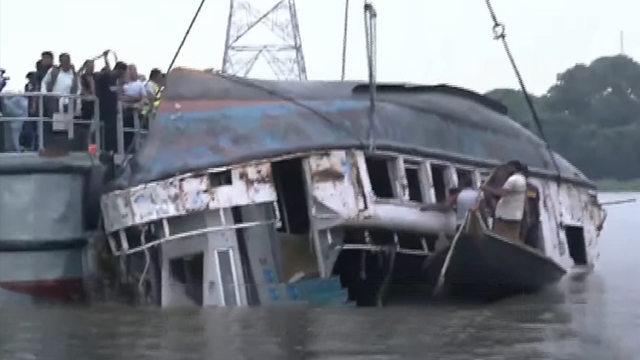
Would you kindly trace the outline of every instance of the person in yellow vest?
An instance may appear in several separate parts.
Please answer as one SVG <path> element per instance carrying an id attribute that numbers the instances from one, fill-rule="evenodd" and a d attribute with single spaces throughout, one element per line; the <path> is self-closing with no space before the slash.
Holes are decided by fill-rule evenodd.
<path id="1" fill-rule="evenodd" d="M 165 75 L 157 68 L 152 70 L 149 76 L 149 80 L 146 85 L 147 92 L 149 93 L 149 99 L 152 103 L 143 110 L 143 115 L 147 115 L 156 111 L 160 104 L 162 90 L 164 86 L 164 81 Z"/>

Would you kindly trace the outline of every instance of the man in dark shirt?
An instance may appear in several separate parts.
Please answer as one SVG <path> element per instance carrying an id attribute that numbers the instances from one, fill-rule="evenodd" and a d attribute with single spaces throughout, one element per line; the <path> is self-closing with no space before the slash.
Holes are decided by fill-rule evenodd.
<path id="1" fill-rule="evenodd" d="M 118 94 L 123 82 L 124 76 L 127 70 L 127 64 L 123 62 L 117 62 L 112 70 L 105 69 L 96 76 L 95 84 L 96 92 L 99 102 L 99 108 L 100 120 L 103 125 L 104 137 L 104 147 L 106 151 L 117 152 L 117 126 L 118 104 Z"/>
<path id="2" fill-rule="evenodd" d="M 42 81 L 46 75 L 53 65 L 53 61 L 54 57 L 52 52 L 48 51 L 44 51 L 41 55 L 41 59 L 37 61 L 35 66 L 36 70 L 36 77 L 35 79 L 38 85 L 38 89 L 39 91 L 39 86 Z"/>

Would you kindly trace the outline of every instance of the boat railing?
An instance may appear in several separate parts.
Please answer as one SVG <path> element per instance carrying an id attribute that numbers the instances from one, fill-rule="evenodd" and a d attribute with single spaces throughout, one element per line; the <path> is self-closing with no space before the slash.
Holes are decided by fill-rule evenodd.
<path id="1" fill-rule="evenodd" d="M 338 248 L 342 250 L 368 251 L 377 252 L 389 251 L 392 250 L 400 254 L 420 256 L 429 256 L 434 254 L 429 249 L 425 238 L 421 238 L 420 241 L 421 249 L 409 248 L 404 248 L 401 246 L 399 236 L 397 232 L 393 232 L 393 243 L 391 244 L 380 245 L 372 243 L 369 230 L 364 230 L 364 243 L 356 244 L 346 244 L 334 241 L 332 234 L 332 229 L 326 229 L 325 232 L 328 244 L 332 247 Z"/>
<path id="2" fill-rule="evenodd" d="M 276 190 L 270 179 L 270 162 L 260 164 L 247 164 L 231 168 L 210 169 L 206 172 L 190 173 L 129 188 L 108 193 L 102 196 L 101 201 L 104 228 L 109 237 L 109 244 L 114 255 L 130 255 L 157 245 L 212 233 L 262 226 L 277 227 L 280 223 L 280 212 L 278 208 Z M 267 212 L 272 215 L 258 215 L 254 218 L 234 219 L 232 215 L 232 208 L 251 207 L 259 205 Z M 154 240 L 141 243 L 136 231 L 127 233 L 129 228 L 145 228 L 153 227 Z M 191 226 L 185 227 L 181 221 L 190 216 L 198 217 L 203 216 L 207 219 L 206 224 L 197 221 Z"/>
<path id="3" fill-rule="evenodd" d="M 269 219 L 254 221 L 235 223 L 227 223 L 225 217 L 225 208 L 220 208 L 218 211 L 222 225 L 216 226 L 210 226 L 194 230 L 175 233 L 171 230 L 168 218 L 161 219 L 159 223 L 162 229 L 161 233 L 164 235 L 161 238 L 148 242 L 142 236 L 140 239 L 140 244 L 133 247 L 130 246 L 128 237 L 124 229 L 118 231 L 117 242 L 115 234 L 108 234 L 108 240 L 113 256 L 131 255 L 140 252 L 164 243 L 217 232 L 232 231 L 262 226 L 268 226 L 275 227 L 279 220 L 278 216 L 274 211 L 275 216 Z M 277 204 L 273 203 L 274 208 L 277 208 Z"/>
<path id="4" fill-rule="evenodd" d="M 148 131 L 148 119 L 141 115 L 140 106 L 118 101 L 115 124 L 106 124 L 100 117 L 100 106 L 98 97 L 87 95 L 77 95 L 39 92 L 1 92 L 0 100 L 0 153 L 17 152 L 40 152 L 48 148 L 61 146 L 60 135 L 66 133 L 70 152 L 111 152 L 115 154 L 131 153 L 139 149 Z M 93 113 L 82 113 L 82 106 L 89 106 L 93 104 Z M 105 131 L 105 126 L 115 126 L 115 131 Z M 49 142 L 53 137 L 57 137 L 54 146 Z M 115 139 L 106 139 L 105 136 L 115 136 Z"/>
<path id="5" fill-rule="evenodd" d="M 153 110 L 149 111 L 147 116 L 141 116 L 142 109 L 139 103 L 134 104 L 118 101 L 118 113 L 116 125 L 117 127 L 117 149 L 116 153 L 121 154 L 130 154 L 136 152 L 142 145 L 145 138 L 148 133 L 148 128 L 150 121 L 154 114 Z"/>

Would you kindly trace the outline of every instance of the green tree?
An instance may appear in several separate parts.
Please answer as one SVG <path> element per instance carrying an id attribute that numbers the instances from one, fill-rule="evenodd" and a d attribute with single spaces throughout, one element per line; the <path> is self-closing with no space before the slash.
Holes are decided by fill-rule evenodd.
<path id="1" fill-rule="evenodd" d="M 623 55 L 598 58 L 588 65 L 578 64 L 558 75 L 557 80 L 544 95 L 532 98 L 547 139 L 553 148 L 582 170 L 586 175 L 594 179 L 610 178 L 621 180 L 640 178 L 640 65 L 631 58 Z M 510 117 L 537 134 L 537 128 L 533 125 L 532 117 L 521 91 L 510 89 L 496 89 L 485 94 L 493 99 L 501 102 L 508 107 Z"/>

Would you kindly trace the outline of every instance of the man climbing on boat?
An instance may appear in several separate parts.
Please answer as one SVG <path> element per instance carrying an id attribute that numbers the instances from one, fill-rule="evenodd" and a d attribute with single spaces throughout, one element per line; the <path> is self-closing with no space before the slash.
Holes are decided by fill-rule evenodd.
<path id="1" fill-rule="evenodd" d="M 500 198 L 496 206 L 494 214 L 493 231 L 496 234 L 514 242 L 521 242 L 520 233 L 526 198 L 527 182 L 526 177 L 528 172 L 528 168 L 517 160 L 513 160 L 506 163 L 504 170 L 510 175 L 500 189 L 495 188 L 484 185 L 481 189 L 486 193 Z"/>

